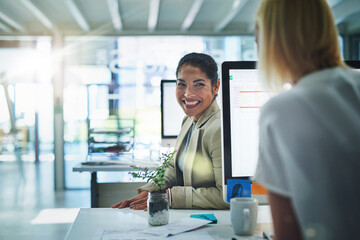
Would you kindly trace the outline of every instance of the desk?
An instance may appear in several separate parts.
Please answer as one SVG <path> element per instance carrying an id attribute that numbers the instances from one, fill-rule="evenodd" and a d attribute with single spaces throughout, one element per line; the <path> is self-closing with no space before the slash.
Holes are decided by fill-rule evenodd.
<path id="1" fill-rule="evenodd" d="M 132 210 L 128 208 L 122 209 L 100 208 L 81 208 L 67 235 L 66 240 L 79 240 L 83 239 L 100 240 L 95 237 L 101 230 L 117 230 L 126 229 L 143 230 L 147 228 L 153 228 L 147 224 L 147 212 L 140 210 Z M 271 214 L 269 206 L 265 205 L 258 208 L 258 223 L 255 232 L 255 236 L 247 237 L 242 237 L 234 235 L 231 223 L 229 210 L 203 210 L 185 209 L 187 210 L 170 209 L 169 214 L 170 218 L 169 223 L 173 222 L 182 218 L 188 217 L 192 214 L 214 213 L 218 220 L 218 224 L 209 224 L 196 230 L 186 233 L 179 234 L 169 238 L 169 240 L 176 239 L 196 239 L 194 235 L 197 233 L 206 232 L 214 239 L 225 239 L 229 240 L 233 237 L 239 240 L 242 239 L 262 239 L 262 231 L 272 231 L 273 229 Z"/>
<path id="2" fill-rule="evenodd" d="M 158 166 L 157 162 L 151 161 L 139 160 L 135 160 L 129 159 L 128 161 L 114 162 L 114 164 L 110 165 L 84 165 L 80 163 L 74 166 L 73 168 L 73 172 L 90 172 L 91 174 L 90 186 L 91 192 L 91 206 L 92 208 L 99 207 L 99 198 L 98 200 L 99 194 L 99 184 L 97 181 L 97 172 L 103 171 L 107 172 L 112 171 L 130 171 L 134 170 L 130 167 L 130 165 L 134 165 L 143 167 L 147 167 L 152 170 L 156 168 Z M 135 189 L 137 188 L 135 186 L 134 193 L 136 193 Z M 106 161 L 110 163 L 112 161 Z M 143 182 L 142 185 L 144 184 Z"/>

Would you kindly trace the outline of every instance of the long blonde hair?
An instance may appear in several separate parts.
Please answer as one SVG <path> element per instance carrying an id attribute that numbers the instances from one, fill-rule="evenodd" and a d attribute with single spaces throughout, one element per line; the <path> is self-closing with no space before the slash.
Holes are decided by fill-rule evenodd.
<path id="1" fill-rule="evenodd" d="M 331 11 L 325 0 L 264 0 L 258 10 L 256 17 L 256 27 L 258 31 L 259 62 L 258 67 L 263 78 L 269 87 L 278 88 L 285 83 L 295 84 L 302 76 L 318 70 L 339 66 L 345 66 L 342 60 L 338 42 L 337 32 Z"/>

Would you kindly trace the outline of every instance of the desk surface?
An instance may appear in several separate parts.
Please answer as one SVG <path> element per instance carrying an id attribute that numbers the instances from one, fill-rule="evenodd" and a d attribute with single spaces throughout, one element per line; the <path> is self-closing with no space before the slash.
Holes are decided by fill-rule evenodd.
<path id="1" fill-rule="evenodd" d="M 79 163 L 73 167 L 73 172 L 81 172 L 85 171 L 89 172 L 108 171 L 131 171 L 135 170 L 129 166 L 133 165 L 141 167 L 146 167 L 152 170 L 156 169 L 159 165 L 157 161 L 143 160 L 133 159 L 129 159 L 125 161 L 124 160 L 120 161 L 102 161 L 106 163 L 107 164 L 91 165 L 84 165 L 81 163 Z"/>
<path id="2" fill-rule="evenodd" d="M 97 234 L 103 230 L 113 230 L 130 229 L 143 230 L 147 228 L 153 228 L 147 224 L 147 212 L 140 210 L 132 210 L 128 208 L 124 209 L 98 208 L 81 208 L 75 221 L 72 225 L 66 237 L 67 240 L 79 240 L 83 239 L 100 240 L 99 238 L 96 238 Z M 261 237 L 263 231 L 271 231 L 273 228 L 271 215 L 269 205 L 264 206 L 259 206 L 258 213 L 258 223 L 255 232 L 255 236 L 247 237 L 242 237 L 234 235 L 231 223 L 229 210 L 201 210 L 187 209 L 185 210 L 169 209 L 170 223 L 180 219 L 188 217 L 192 214 L 214 213 L 218 220 L 218 224 L 209 224 L 196 230 L 171 237 L 168 239 L 195 239 L 190 237 L 197 233 L 206 232 L 214 239 L 225 239 L 230 240 L 233 236 L 237 239 L 264 239 Z"/>

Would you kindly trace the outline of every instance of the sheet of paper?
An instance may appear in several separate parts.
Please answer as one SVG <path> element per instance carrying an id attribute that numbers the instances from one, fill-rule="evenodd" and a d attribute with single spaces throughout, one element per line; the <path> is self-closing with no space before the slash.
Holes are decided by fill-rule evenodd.
<path id="1" fill-rule="evenodd" d="M 191 218 L 184 218 L 177 221 L 168 224 L 163 226 L 149 228 L 143 231 L 143 233 L 159 236 L 168 237 L 166 236 L 174 235 L 192 230 L 208 224 L 212 222 L 210 221 L 201 219 Z"/>
<path id="2" fill-rule="evenodd" d="M 164 239 L 164 237 L 162 236 L 154 236 L 136 231 L 131 233 L 128 232 L 126 233 L 119 231 L 102 230 L 97 232 L 97 237 L 93 239 L 96 240 L 140 240 L 138 239 L 145 240 L 157 240 Z M 173 240 L 181 240 L 196 239 L 200 239 L 213 240 L 214 238 L 208 233 L 203 231 L 199 232 L 200 231 L 196 231 L 192 232 L 188 232 L 180 234 L 174 236 L 170 236 L 166 239 Z"/>
<path id="3" fill-rule="evenodd" d="M 94 237 L 93 240 L 140 240 L 138 239 L 145 240 L 157 240 L 162 239 L 158 236 L 154 236 L 137 231 L 127 232 L 115 230 L 101 230 L 103 231 L 98 231 Z"/>

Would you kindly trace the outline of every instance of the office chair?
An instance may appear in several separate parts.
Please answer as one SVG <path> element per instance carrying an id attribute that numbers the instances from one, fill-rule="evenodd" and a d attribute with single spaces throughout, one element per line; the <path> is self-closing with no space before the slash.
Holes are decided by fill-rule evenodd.
<path id="1" fill-rule="evenodd" d="M 20 137 L 19 134 L 20 130 L 16 128 L 16 120 L 14 112 L 14 105 L 9 96 L 7 83 L 5 79 L 5 72 L 1 72 L 3 73 L 0 73 L 0 82 L 3 86 L 4 91 L 7 105 L 10 118 L 10 131 L 8 132 L 1 131 L 0 138 L 0 142 L 13 144 L 16 161 L 18 164 L 20 176 L 24 179 L 25 179 L 24 170 L 23 171 L 22 152 L 22 146 L 21 141 L 19 141 Z"/>

